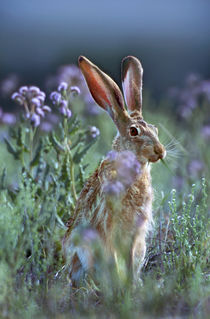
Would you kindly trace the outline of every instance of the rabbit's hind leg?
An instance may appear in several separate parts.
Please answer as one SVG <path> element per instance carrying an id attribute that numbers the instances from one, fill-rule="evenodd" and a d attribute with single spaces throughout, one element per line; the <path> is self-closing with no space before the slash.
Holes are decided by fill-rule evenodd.
<path id="1" fill-rule="evenodd" d="M 78 288 L 80 285 L 85 276 L 85 271 L 79 258 L 77 254 L 75 253 L 73 257 L 71 262 L 69 275 L 70 277 L 71 282 L 71 286 L 74 288 Z"/>
<path id="2" fill-rule="evenodd" d="M 134 284 L 138 284 L 138 283 L 142 284 L 142 282 L 140 276 L 141 270 L 145 256 L 146 250 L 146 240 L 145 242 L 146 233 L 144 229 L 145 228 L 140 230 L 139 228 L 138 232 L 135 237 L 134 240 L 131 252 L 131 262 L 130 262 L 132 270 Z"/>
<path id="3" fill-rule="evenodd" d="M 141 239 L 141 240 L 136 241 L 136 243 L 134 247 L 133 246 L 132 263 L 132 268 L 134 281 L 141 281 L 140 276 L 140 274 L 144 259 L 146 251 L 146 246 L 145 241 Z"/>
<path id="4" fill-rule="evenodd" d="M 91 273 L 94 267 L 95 259 L 94 252 L 88 244 L 85 245 L 76 247 L 75 252 L 71 259 L 70 267 L 70 271 L 69 271 L 72 287 L 80 287 L 84 281 L 87 275 Z"/>

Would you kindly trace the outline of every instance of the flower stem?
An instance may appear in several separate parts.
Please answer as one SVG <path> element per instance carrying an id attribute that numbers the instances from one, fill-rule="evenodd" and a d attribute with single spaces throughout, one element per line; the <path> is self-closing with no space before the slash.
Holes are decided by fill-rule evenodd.
<path id="1" fill-rule="evenodd" d="M 30 164 L 33 158 L 33 154 L 34 142 L 34 138 L 36 134 L 37 129 L 35 128 L 30 128 L 29 142 L 30 144 L 30 156 L 29 169 L 32 174 L 32 168 Z"/>
<path id="2" fill-rule="evenodd" d="M 65 141 L 64 139 L 65 146 L 67 150 L 70 162 L 70 168 L 71 186 L 72 190 L 73 198 L 76 203 L 77 200 L 77 196 L 75 184 L 74 164 L 72 154 L 69 145 L 70 140 L 68 138 L 68 127 L 67 118 L 64 118 L 64 127 Z"/>

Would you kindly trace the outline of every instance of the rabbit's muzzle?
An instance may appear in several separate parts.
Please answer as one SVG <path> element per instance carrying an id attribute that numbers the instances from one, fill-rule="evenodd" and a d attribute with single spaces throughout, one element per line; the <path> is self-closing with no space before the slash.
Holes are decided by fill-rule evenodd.
<path id="1" fill-rule="evenodd" d="M 152 162 L 155 162 L 161 159 L 164 159 L 166 155 L 166 151 L 163 145 L 158 143 L 159 144 L 155 144 L 154 147 L 154 154 L 148 159 Z"/>
<path id="2" fill-rule="evenodd" d="M 156 162 L 161 159 L 165 158 L 166 154 L 166 151 L 164 147 L 161 143 L 157 143 L 153 144 L 154 143 L 150 143 L 146 145 L 145 144 L 142 150 L 142 155 L 150 162 Z"/>

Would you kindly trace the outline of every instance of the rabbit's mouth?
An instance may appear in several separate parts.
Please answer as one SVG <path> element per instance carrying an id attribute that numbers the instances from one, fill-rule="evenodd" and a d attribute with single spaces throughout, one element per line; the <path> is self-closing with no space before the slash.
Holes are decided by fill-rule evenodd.
<path id="1" fill-rule="evenodd" d="M 164 147 L 160 144 L 156 145 L 158 146 L 151 147 L 153 146 L 145 147 L 143 150 L 142 154 L 146 159 L 147 157 L 147 161 L 150 162 L 154 163 L 158 161 L 159 160 L 164 159 L 166 155 L 166 151 Z"/>
<path id="2" fill-rule="evenodd" d="M 162 158 L 156 155 L 153 155 L 155 156 L 152 156 L 149 158 L 149 162 L 155 163 L 156 162 Z"/>
<path id="3" fill-rule="evenodd" d="M 166 156 L 166 152 L 164 148 L 163 151 L 157 154 L 157 153 L 149 157 L 149 162 L 154 162 L 152 163 L 159 161 L 157 160 L 161 160 L 165 158 Z"/>

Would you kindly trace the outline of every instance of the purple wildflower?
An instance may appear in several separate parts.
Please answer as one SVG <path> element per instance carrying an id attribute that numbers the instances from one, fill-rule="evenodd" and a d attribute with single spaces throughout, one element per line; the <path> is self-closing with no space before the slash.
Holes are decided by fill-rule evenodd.
<path id="1" fill-rule="evenodd" d="M 3 96 L 6 97 L 10 96 L 17 88 L 19 83 L 19 79 L 17 75 L 15 74 L 9 74 L 0 84 L 0 91 Z"/>
<path id="2" fill-rule="evenodd" d="M 11 125 L 16 123 L 16 116 L 14 114 L 10 113 L 4 113 L 2 116 L 1 121 L 2 119 L 2 123 L 6 124 Z"/>
<path id="3" fill-rule="evenodd" d="M 58 70 L 58 72 L 55 80 L 59 81 L 57 83 L 64 82 L 68 83 L 69 86 L 80 86 L 80 83 L 85 80 L 84 79 L 80 70 L 76 65 L 63 65 L 65 66 L 61 66 Z"/>
<path id="4" fill-rule="evenodd" d="M 26 112 L 25 114 L 25 118 L 28 119 L 30 119 L 31 115 L 31 113 L 30 112 Z"/>
<path id="5" fill-rule="evenodd" d="M 195 159 L 191 161 L 188 166 L 189 175 L 195 177 L 202 171 L 204 167 L 203 162 L 197 159 Z"/>
<path id="6" fill-rule="evenodd" d="M 59 108 L 60 107 L 68 108 L 68 102 L 67 101 L 62 99 L 59 104 Z"/>
<path id="7" fill-rule="evenodd" d="M 36 111 L 36 115 L 37 114 L 41 117 L 45 117 L 45 113 L 43 109 L 39 107 L 37 107 L 35 113 Z"/>
<path id="8" fill-rule="evenodd" d="M 53 124 L 47 121 L 43 121 L 45 122 L 42 122 L 40 127 L 43 132 L 48 132 L 52 131 L 53 127 Z"/>
<path id="9" fill-rule="evenodd" d="M 60 102 L 61 98 L 61 94 L 55 91 L 53 91 L 50 95 L 50 99 L 52 100 L 53 104 L 58 104 Z"/>
<path id="10" fill-rule="evenodd" d="M 93 126 L 92 125 L 89 129 L 90 133 L 93 139 L 94 138 L 95 138 L 100 135 L 100 131 L 97 127 Z"/>
<path id="11" fill-rule="evenodd" d="M 123 151 L 119 153 L 115 162 L 117 173 L 119 179 L 125 186 L 129 186 L 133 183 L 136 178 L 140 173 L 140 169 L 141 167 L 139 162 L 136 157 L 134 153 L 130 151 Z"/>
<path id="12" fill-rule="evenodd" d="M 192 113 L 192 109 L 187 106 L 188 105 L 182 105 L 184 106 L 180 106 L 178 109 L 179 114 L 182 118 L 186 119 L 190 117 Z"/>
<path id="13" fill-rule="evenodd" d="M 62 105 L 59 109 L 60 114 L 64 115 L 62 116 L 67 116 L 67 108 L 63 106 Z"/>
<path id="14" fill-rule="evenodd" d="M 45 100 L 46 96 L 45 92 L 42 91 L 41 90 L 37 96 L 38 98 L 43 97 Z"/>
<path id="15" fill-rule="evenodd" d="M 66 100 L 62 100 L 59 105 L 59 111 L 62 115 L 68 117 L 66 118 L 70 118 L 72 114 L 70 109 L 68 109 L 68 102 Z"/>
<path id="16" fill-rule="evenodd" d="M 72 115 L 72 113 L 70 109 L 67 109 L 66 114 L 67 118 L 70 118 Z"/>
<path id="17" fill-rule="evenodd" d="M 34 86 L 30 86 L 28 90 L 28 91 L 34 95 L 35 96 L 39 95 L 40 93 L 40 89 L 38 87 Z"/>
<path id="18" fill-rule="evenodd" d="M 51 76 L 49 79 L 48 77 L 46 85 L 48 87 L 59 87 L 63 82 L 66 83 L 67 83 L 68 87 L 74 86 L 78 86 L 80 87 L 86 85 L 84 78 L 81 71 L 80 70 L 76 65 L 65 65 L 58 68 L 57 73 L 55 76 Z"/>
<path id="19" fill-rule="evenodd" d="M 45 116 L 45 112 L 49 112 L 51 111 L 50 107 L 44 105 L 46 95 L 38 87 L 34 86 L 24 86 L 20 87 L 18 92 L 14 92 L 12 95 L 12 99 L 21 105 L 23 105 L 25 109 L 25 118 L 30 120 L 31 125 L 35 127 L 36 127 L 40 125 L 40 117 L 44 117 Z"/>
<path id="20" fill-rule="evenodd" d="M 182 189 L 182 188 L 184 184 L 184 182 L 185 182 L 183 177 L 179 175 L 177 175 L 173 177 L 172 182 L 175 189 L 180 189 L 178 190 Z"/>
<path id="21" fill-rule="evenodd" d="M 210 81 L 204 80 L 206 81 L 202 81 L 200 87 L 201 94 L 202 92 L 205 97 L 206 95 L 207 100 L 210 101 Z"/>
<path id="22" fill-rule="evenodd" d="M 66 117 L 69 118 L 70 118 L 72 114 L 70 109 L 68 108 L 69 102 L 69 96 L 67 91 L 68 89 L 68 84 L 65 82 L 61 82 L 57 90 L 59 91 L 55 91 L 50 94 L 50 97 L 54 105 L 57 105 L 60 113 L 61 114 Z"/>
<path id="23" fill-rule="evenodd" d="M 97 106 L 90 93 L 88 87 L 80 69 L 77 66 L 73 65 L 64 65 L 59 68 L 56 75 L 55 76 L 48 79 L 47 83 L 47 87 L 51 86 L 52 87 L 58 86 L 57 90 L 61 93 L 63 93 L 62 89 L 62 82 L 67 83 L 68 87 L 65 91 L 66 94 L 67 92 L 67 96 L 71 93 L 79 95 L 77 94 L 79 94 L 86 105 L 85 108 L 85 112 L 92 115 L 96 115 L 100 113 L 101 112 L 99 107 Z M 60 87 L 61 84 L 61 89 Z"/>
<path id="24" fill-rule="evenodd" d="M 14 114 L 6 112 L 5 114 L 0 106 L 0 123 L 4 124 L 11 125 L 16 123 L 16 116 Z"/>
<path id="25" fill-rule="evenodd" d="M 31 102 L 35 107 L 39 108 L 41 105 L 41 101 L 37 98 L 33 98 L 32 97 Z"/>
<path id="26" fill-rule="evenodd" d="M 44 96 L 39 94 L 36 98 L 42 103 L 40 104 L 43 104 L 45 100 L 45 97 Z"/>
<path id="27" fill-rule="evenodd" d="M 46 105 L 45 105 L 41 108 L 45 111 L 44 112 L 50 113 L 52 111 L 50 107 Z"/>
<path id="28" fill-rule="evenodd" d="M 71 111 L 72 110 L 70 110 L 66 107 L 65 106 L 61 106 L 60 108 L 59 106 L 59 112 L 64 116 L 68 118 L 70 118 L 72 114 Z"/>
<path id="29" fill-rule="evenodd" d="M 110 181 L 106 183 L 105 184 L 103 188 L 103 191 L 106 195 L 111 196 L 118 196 L 124 192 L 125 191 L 125 187 L 124 186 L 120 181 L 116 180 L 112 181 Z"/>
<path id="30" fill-rule="evenodd" d="M 52 122 L 53 125 L 58 124 L 59 120 L 59 118 L 56 114 L 50 113 L 49 115 L 48 113 L 48 118 L 51 124 Z"/>
<path id="31" fill-rule="evenodd" d="M 19 88 L 19 92 L 21 95 L 25 95 L 28 91 L 28 87 L 27 86 L 23 86 Z"/>
<path id="32" fill-rule="evenodd" d="M 146 220 L 146 217 L 142 214 L 138 214 L 137 217 L 136 223 L 137 227 L 140 227 L 144 225 Z"/>
<path id="33" fill-rule="evenodd" d="M 30 118 L 31 125 L 35 128 L 39 126 L 41 121 L 40 120 L 40 116 L 34 113 L 33 113 L 31 117 Z"/>
<path id="34" fill-rule="evenodd" d="M 117 152 L 113 150 L 109 151 L 107 155 L 107 159 L 110 161 L 115 161 L 117 157 L 118 152 Z"/>
<path id="35" fill-rule="evenodd" d="M 181 117 L 187 119 L 188 117 L 189 119 L 192 114 L 194 109 L 195 109 L 201 105 L 201 98 L 210 101 L 210 81 L 206 80 L 202 80 L 198 75 L 194 74 L 190 74 L 186 79 L 185 84 L 185 86 L 181 89 L 174 88 L 170 89 L 169 93 L 170 97 L 174 99 L 178 105 L 180 105 L 178 108 L 178 113 Z"/>
<path id="36" fill-rule="evenodd" d="M 209 140 L 210 138 L 210 125 L 205 125 L 201 130 L 201 135 L 202 135 L 204 139 Z"/>
<path id="37" fill-rule="evenodd" d="M 21 94 L 20 94 L 16 92 L 14 92 L 11 97 L 11 99 L 18 103 L 18 104 L 23 105 L 24 104 L 24 100 Z"/>
<path id="38" fill-rule="evenodd" d="M 59 118 L 56 114 L 50 113 L 46 111 L 46 115 L 44 120 L 42 121 L 40 125 L 40 129 L 44 132 L 48 132 L 52 131 L 53 127 L 59 122 Z M 44 110 L 44 107 L 43 108 Z"/>
<path id="39" fill-rule="evenodd" d="M 86 244 L 86 242 L 90 242 L 95 241 L 99 239 L 99 235 L 98 235 L 97 231 L 89 227 L 84 229 L 83 228 L 82 234 L 82 238 Z"/>
<path id="40" fill-rule="evenodd" d="M 113 151 L 109 152 L 107 156 L 107 160 L 112 163 L 113 167 L 113 169 L 111 173 L 110 174 L 110 179 L 108 179 L 105 183 L 103 190 L 105 194 L 110 195 L 118 195 L 125 191 L 127 188 L 131 186 L 133 182 L 134 182 L 141 172 L 141 166 L 134 153 L 130 151 L 123 151 L 119 152 Z"/>
<path id="41" fill-rule="evenodd" d="M 68 86 L 68 83 L 66 82 L 61 82 L 59 85 L 57 91 L 58 89 L 58 92 L 62 93 L 67 90 Z"/>
<path id="42" fill-rule="evenodd" d="M 70 89 L 70 91 L 76 95 L 79 95 L 80 94 L 80 90 L 79 87 L 75 86 L 71 86 Z"/>

